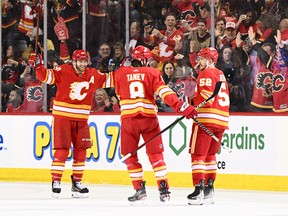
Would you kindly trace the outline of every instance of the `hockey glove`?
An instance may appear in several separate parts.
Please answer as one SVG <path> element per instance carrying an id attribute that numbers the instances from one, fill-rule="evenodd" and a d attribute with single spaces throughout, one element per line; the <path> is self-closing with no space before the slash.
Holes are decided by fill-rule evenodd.
<path id="1" fill-rule="evenodd" d="M 32 68 L 33 68 L 39 64 L 43 64 L 43 62 L 41 54 L 37 54 L 33 52 L 32 52 L 29 57 L 29 63 L 31 67 Z"/>
<path id="2" fill-rule="evenodd" d="M 192 118 L 196 118 L 198 114 L 194 106 L 190 105 L 186 102 L 184 102 L 180 108 L 180 112 L 182 112 L 184 116 L 188 119 Z"/>

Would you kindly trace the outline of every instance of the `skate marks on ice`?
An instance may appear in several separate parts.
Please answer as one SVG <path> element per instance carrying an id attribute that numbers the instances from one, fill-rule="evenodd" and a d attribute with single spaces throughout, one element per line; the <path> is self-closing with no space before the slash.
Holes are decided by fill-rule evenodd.
<path id="1" fill-rule="evenodd" d="M 189 216 L 193 215 L 236 216 L 240 215 L 251 216 L 288 216 L 288 193 L 284 192 L 234 191 L 236 190 L 215 190 L 215 205 L 189 206 L 187 200 L 187 195 L 194 190 L 191 188 L 171 188 L 171 200 L 167 203 L 161 203 L 159 199 L 159 193 L 156 187 L 146 186 L 147 194 L 147 199 L 143 205 L 131 206 L 127 200 L 128 196 L 131 196 L 135 192 L 131 186 L 99 185 L 85 185 L 90 189 L 89 197 L 80 199 L 71 197 L 71 184 L 67 183 L 62 183 L 62 189 L 59 198 L 52 198 L 51 183 L 14 183 L 0 182 L 0 216 L 20 216 L 24 215 L 35 216 L 67 215 L 72 216 L 86 215 L 113 216 L 121 215 L 130 216 L 149 216 L 161 214 L 167 216 Z"/>

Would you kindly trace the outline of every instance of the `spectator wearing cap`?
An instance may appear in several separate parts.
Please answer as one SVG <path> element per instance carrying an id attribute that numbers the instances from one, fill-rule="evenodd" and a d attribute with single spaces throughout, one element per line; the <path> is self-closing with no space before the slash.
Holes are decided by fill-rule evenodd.
<path id="1" fill-rule="evenodd" d="M 235 22 L 234 22 L 230 20 L 227 23 L 226 21 L 225 32 L 225 37 L 221 40 L 219 44 L 219 48 L 222 49 L 223 46 L 231 46 L 234 50 L 236 47 L 236 39 L 237 31 Z"/>
<path id="2" fill-rule="evenodd" d="M 230 21 L 231 22 L 227 22 L 226 25 L 226 29 L 229 28 L 236 29 L 236 24 L 234 22 Z"/>

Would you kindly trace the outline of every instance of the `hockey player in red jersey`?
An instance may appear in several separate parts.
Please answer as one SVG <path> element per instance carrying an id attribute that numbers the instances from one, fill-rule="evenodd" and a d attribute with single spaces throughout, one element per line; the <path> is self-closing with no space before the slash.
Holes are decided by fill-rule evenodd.
<path id="1" fill-rule="evenodd" d="M 217 50 L 211 47 L 207 47 L 200 50 L 198 54 L 198 61 L 200 69 L 197 79 L 196 90 L 193 100 L 195 106 L 199 104 L 211 96 L 218 81 L 222 81 L 222 85 L 218 94 L 215 98 L 202 107 L 198 109 L 197 108 L 198 114 L 197 120 L 207 128 L 220 140 L 222 139 L 225 129 L 228 129 L 229 109 L 230 104 L 228 86 L 223 72 L 216 68 L 214 68 L 218 58 L 218 54 Z M 191 155 L 193 184 L 195 187 L 195 191 L 187 196 L 188 204 L 195 205 L 201 205 L 204 203 L 214 203 L 213 199 L 214 193 L 214 187 L 213 185 L 216 178 L 216 172 L 217 168 L 216 163 L 216 154 L 220 147 L 220 143 L 217 142 L 196 124 L 193 124 L 192 131 L 194 135 L 191 135 L 189 151 Z"/>
<path id="2" fill-rule="evenodd" d="M 53 106 L 53 121 L 52 125 L 53 129 L 53 141 L 55 153 L 51 168 L 52 182 L 52 193 L 53 197 L 58 197 L 61 191 L 61 179 L 72 142 L 73 144 L 73 158 L 72 173 L 71 177 L 72 181 L 72 197 L 88 197 L 89 191 L 87 188 L 82 186 L 81 182 L 84 171 L 86 156 L 86 149 L 91 147 L 91 142 L 88 124 L 88 119 L 91 107 L 93 95 L 96 89 L 103 87 L 105 87 L 106 75 L 101 73 L 93 68 L 88 68 L 88 56 L 85 50 L 75 50 L 72 56 L 72 63 L 64 64 L 54 69 L 46 69 L 41 63 L 41 56 L 30 55 L 30 60 L 35 62 L 36 66 L 36 75 L 39 80 L 48 84 L 57 84 L 57 91 Z"/>
<path id="3" fill-rule="evenodd" d="M 157 117 L 157 113 L 154 96 L 155 93 L 160 96 L 163 100 L 175 110 L 181 112 L 188 118 L 196 117 L 197 113 L 194 107 L 179 100 L 177 96 L 164 82 L 159 70 L 146 66 L 148 60 L 152 55 L 150 50 L 143 46 L 137 46 L 132 52 L 132 59 L 131 66 L 123 66 L 114 72 L 114 77 L 116 93 L 120 99 L 121 113 L 121 154 L 126 155 L 137 150 L 141 134 L 145 142 L 156 136 L 160 131 L 159 122 Z M 153 141 L 146 145 L 146 152 L 155 174 L 160 195 L 160 202 L 168 201 L 170 198 L 169 186 L 167 177 L 166 164 L 163 157 L 163 153 L 164 147 L 161 136 L 157 136 Z M 143 201 L 147 198 L 145 184 L 143 177 L 143 169 L 141 163 L 139 162 L 137 152 L 126 159 L 126 164 L 133 186 L 136 191 L 134 195 L 127 198 L 131 202 Z"/>

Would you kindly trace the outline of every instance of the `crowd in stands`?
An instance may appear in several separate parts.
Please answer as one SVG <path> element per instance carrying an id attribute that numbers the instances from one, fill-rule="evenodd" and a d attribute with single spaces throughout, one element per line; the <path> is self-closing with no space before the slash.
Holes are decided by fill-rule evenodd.
<path id="1" fill-rule="evenodd" d="M 104 73 L 114 71 L 130 59 L 126 54 L 127 48 L 129 53 L 138 45 L 143 45 L 151 49 L 153 56 L 148 63 L 150 67 L 158 68 L 162 73 L 165 83 L 176 92 L 179 98 L 184 101 L 190 101 L 194 94 L 195 81 L 198 71 L 197 53 L 203 48 L 213 46 L 218 50 L 219 56 L 216 67 L 223 71 L 228 82 L 230 94 L 230 111 L 241 112 L 288 112 L 288 0 L 214 0 L 214 17 L 211 17 L 211 5 L 210 0 L 129 0 L 129 44 L 125 44 L 125 0 L 86 0 L 87 7 L 86 24 L 86 48 L 90 56 L 89 66 L 94 67 Z M 43 48 L 43 0 L 2 0 L 2 34 L 1 49 L 2 53 L 1 86 L 1 112 L 41 112 L 50 110 L 57 90 L 56 86 L 47 86 L 47 92 L 42 83 L 35 78 L 35 70 L 28 60 L 31 52 L 47 52 Z M 47 68 L 54 68 L 69 61 L 74 49 L 82 49 L 82 0 L 47 0 L 48 12 Z M 120 106 L 114 88 L 96 91 L 92 108 L 92 112 L 120 112 Z M 159 111 L 172 112 L 171 108 L 155 95 L 155 99 Z M 44 94 L 47 94 L 47 104 L 44 104 Z"/>

